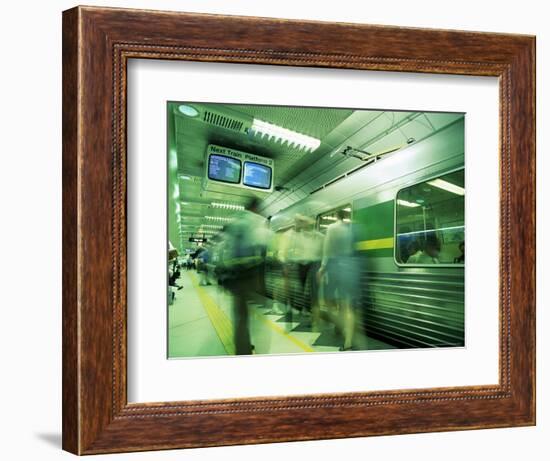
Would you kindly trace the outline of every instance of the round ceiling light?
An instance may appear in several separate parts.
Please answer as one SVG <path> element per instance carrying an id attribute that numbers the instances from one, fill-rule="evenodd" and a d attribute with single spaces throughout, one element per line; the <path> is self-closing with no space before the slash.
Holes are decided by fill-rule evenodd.
<path id="1" fill-rule="evenodd" d="M 189 105 L 183 104 L 178 106 L 178 110 L 183 114 L 189 117 L 195 117 L 199 115 L 199 111 L 194 107 Z"/>

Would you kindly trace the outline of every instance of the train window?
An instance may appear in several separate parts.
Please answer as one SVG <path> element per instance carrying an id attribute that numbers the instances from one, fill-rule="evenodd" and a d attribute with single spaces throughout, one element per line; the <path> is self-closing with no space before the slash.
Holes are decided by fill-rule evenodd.
<path id="1" fill-rule="evenodd" d="M 464 199 L 465 195 L 464 182 L 464 169 L 408 187 L 399 191 L 396 198 L 396 227 L 395 258 L 398 263 L 409 265 L 442 264 L 464 264 Z"/>
<path id="2" fill-rule="evenodd" d="M 338 211 L 342 210 L 344 214 L 343 222 L 351 222 L 352 210 L 351 206 L 352 205 L 348 204 L 324 213 L 318 215 L 318 228 L 321 233 L 325 234 L 327 227 L 338 219 L 337 216 Z"/>

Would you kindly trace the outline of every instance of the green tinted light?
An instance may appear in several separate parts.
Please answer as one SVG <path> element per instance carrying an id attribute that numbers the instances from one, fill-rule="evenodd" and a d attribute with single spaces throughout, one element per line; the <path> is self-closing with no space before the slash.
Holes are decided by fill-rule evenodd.
<path id="1" fill-rule="evenodd" d="M 190 117 L 195 117 L 199 114 L 198 110 L 193 107 L 189 105 L 179 105 L 178 110 L 183 114 Z"/>

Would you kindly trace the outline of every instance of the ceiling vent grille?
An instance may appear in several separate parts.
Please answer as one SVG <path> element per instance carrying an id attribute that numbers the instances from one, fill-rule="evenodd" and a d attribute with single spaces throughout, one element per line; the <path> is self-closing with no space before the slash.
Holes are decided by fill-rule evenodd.
<path id="1" fill-rule="evenodd" d="M 243 131 L 244 122 L 241 120 L 208 110 L 203 112 L 203 121 L 212 125 L 231 130 L 239 132 Z"/>

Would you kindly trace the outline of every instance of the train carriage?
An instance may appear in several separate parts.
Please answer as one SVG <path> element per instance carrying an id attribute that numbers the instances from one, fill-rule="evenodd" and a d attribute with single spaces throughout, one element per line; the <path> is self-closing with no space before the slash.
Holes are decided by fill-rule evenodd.
<path id="1" fill-rule="evenodd" d="M 361 326 L 369 336 L 381 338 L 400 347 L 438 347 L 464 346 L 464 119 L 461 118 L 430 136 L 399 151 L 385 156 L 350 174 L 345 175 L 272 217 L 271 225 L 274 232 L 283 232 L 291 227 L 296 214 L 306 215 L 316 220 L 318 230 L 322 231 L 337 209 L 346 210 L 352 223 L 357 257 L 360 262 L 356 280 L 360 287 L 360 296 L 355 301 L 355 308 L 361 312 Z M 281 267 L 273 258 L 268 265 L 266 286 L 269 295 L 277 299 L 283 299 Z M 296 272 L 289 273 L 290 302 L 300 309 L 309 308 L 309 293 L 300 290 Z M 432 240 L 439 246 L 438 258 L 430 261 L 413 256 Z"/>

